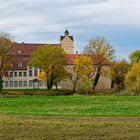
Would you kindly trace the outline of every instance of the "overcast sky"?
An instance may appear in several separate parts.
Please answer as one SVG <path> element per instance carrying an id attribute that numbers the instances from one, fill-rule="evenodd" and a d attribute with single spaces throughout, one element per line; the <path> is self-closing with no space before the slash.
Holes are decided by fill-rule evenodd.
<path id="1" fill-rule="evenodd" d="M 41 43 L 59 43 L 59 37 L 64 34 L 65 29 L 68 28 L 70 34 L 74 36 L 75 42 L 75 50 L 82 51 L 85 46 L 90 39 L 99 36 L 104 36 L 109 43 L 115 48 L 118 59 L 125 58 L 127 59 L 130 53 L 135 50 L 140 49 L 140 0 L 68 0 L 70 1 L 64 0 L 0 0 L 0 32 L 7 32 L 11 34 L 14 38 L 16 42 Z"/>

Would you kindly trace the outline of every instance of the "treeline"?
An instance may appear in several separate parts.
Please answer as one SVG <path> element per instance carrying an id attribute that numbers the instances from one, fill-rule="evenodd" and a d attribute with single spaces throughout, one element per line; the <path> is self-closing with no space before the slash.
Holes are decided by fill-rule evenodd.
<path id="1" fill-rule="evenodd" d="M 51 46 L 47 45 L 41 46 L 32 54 L 31 60 L 28 65 L 31 67 L 37 67 L 41 69 L 41 73 L 37 77 L 44 82 L 47 82 L 47 89 L 50 90 L 54 85 L 57 88 L 58 83 L 63 80 L 68 79 L 72 81 L 73 85 L 73 93 L 77 91 L 83 94 L 87 94 L 91 91 L 95 91 L 101 75 L 102 76 L 112 79 L 111 88 L 115 90 L 126 90 L 138 94 L 140 93 L 140 50 L 137 50 L 130 55 L 130 63 L 125 60 L 116 60 L 114 48 L 106 41 L 104 37 L 97 37 L 89 40 L 85 48 L 84 49 L 82 54 L 77 54 L 74 60 L 72 69 L 67 64 L 67 59 L 66 54 L 62 48 L 57 46 Z M 8 57 L 8 53 L 9 49 L 13 46 L 14 42 L 8 34 L 1 33 L 0 36 L 0 89 L 2 89 L 3 82 L 3 78 L 11 62 L 11 58 Z"/>

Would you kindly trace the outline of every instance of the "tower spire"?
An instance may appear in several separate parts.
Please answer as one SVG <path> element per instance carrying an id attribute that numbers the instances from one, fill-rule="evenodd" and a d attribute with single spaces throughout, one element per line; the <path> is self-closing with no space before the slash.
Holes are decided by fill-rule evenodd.
<path id="1" fill-rule="evenodd" d="M 69 31 L 67 29 L 67 27 L 64 33 L 65 37 L 67 34 L 69 37 Z"/>

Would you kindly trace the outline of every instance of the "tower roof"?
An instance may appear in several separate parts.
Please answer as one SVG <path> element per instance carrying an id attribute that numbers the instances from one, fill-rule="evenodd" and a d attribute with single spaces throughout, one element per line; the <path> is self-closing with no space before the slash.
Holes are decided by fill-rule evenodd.
<path id="1" fill-rule="evenodd" d="M 64 36 L 60 36 L 60 41 L 61 41 L 67 36 L 73 41 L 74 41 L 73 36 L 71 36 L 69 35 L 69 31 L 66 29 L 64 33 Z"/>
<path id="2" fill-rule="evenodd" d="M 64 33 L 66 37 L 67 34 L 69 37 L 69 31 L 66 29 Z"/>

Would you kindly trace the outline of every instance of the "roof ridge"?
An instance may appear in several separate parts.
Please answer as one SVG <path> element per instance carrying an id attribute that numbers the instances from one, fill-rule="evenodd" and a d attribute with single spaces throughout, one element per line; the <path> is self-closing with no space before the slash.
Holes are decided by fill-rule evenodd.
<path id="1" fill-rule="evenodd" d="M 60 45 L 60 43 L 29 43 L 23 42 L 21 43 L 15 43 L 21 45 L 23 44 L 26 45 Z"/>

